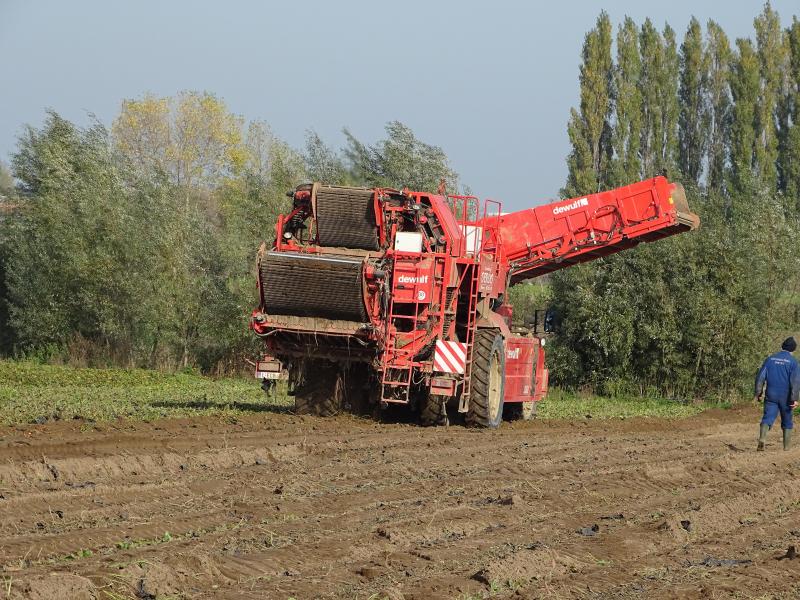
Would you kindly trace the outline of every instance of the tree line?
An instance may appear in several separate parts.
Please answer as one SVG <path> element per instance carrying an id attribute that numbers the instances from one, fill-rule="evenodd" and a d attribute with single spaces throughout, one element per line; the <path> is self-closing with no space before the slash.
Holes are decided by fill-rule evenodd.
<path id="1" fill-rule="evenodd" d="M 222 100 L 209 93 L 187 92 L 165 98 L 151 96 L 125 101 L 110 129 L 98 122 L 82 128 L 51 111 L 40 128 L 26 127 L 12 156 L 10 169 L 0 169 L 0 195 L 5 209 L 0 214 L 0 354 L 83 364 L 137 366 L 170 369 L 190 367 L 213 373 L 235 370 L 258 349 L 247 327 L 249 314 L 256 304 L 255 255 L 262 240 L 271 240 L 277 214 L 290 208 L 286 192 L 308 179 L 340 184 L 389 186 L 398 183 L 420 189 L 435 189 L 442 178 L 457 190 L 457 176 L 441 148 L 421 142 L 408 127 L 396 121 L 386 124 L 386 137 L 370 146 L 346 131 L 346 146 L 341 152 L 328 147 L 315 132 L 308 132 L 305 148 L 298 151 L 276 137 L 265 122 L 246 122 L 229 111 Z"/>
<path id="2" fill-rule="evenodd" d="M 667 23 L 660 31 L 649 19 L 639 26 L 628 17 L 614 30 L 608 15 L 603 12 L 585 38 L 580 69 L 580 105 L 571 112 L 568 129 L 572 149 L 568 158 L 569 175 L 563 192 L 569 198 L 664 173 L 684 184 L 691 208 L 702 216 L 700 230 L 556 274 L 552 281 L 552 299 L 561 322 L 551 355 L 555 380 L 565 386 L 587 386 L 609 393 L 654 393 L 679 397 L 703 396 L 724 397 L 747 388 L 765 352 L 775 351 L 783 337 L 797 333 L 800 298 L 800 258 L 798 228 L 800 213 L 800 23 L 796 17 L 785 28 L 768 2 L 754 21 L 755 41 L 744 38 L 732 42 L 718 24 L 710 20 L 704 28 L 692 18 L 681 40 Z"/>
<path id="3" fill-rule="evenodd" d="M 702 216 L 702 229 L 554 274 L 547 285 L 521 286 L 510 295 L 529 309 L 548 295 L 559 320 L 548 358 L 555 383 L 607 393 L 649 393 L 680 397 L 725 397 L 745 389 L 762 355 L 797 328 L 800 291 L 800 21 L 784 25 L 768 3 L 754 21 L 754 39 L 730 40 L 718 23 L 692 20 L 680 40 L 673 28 L 625 18 L 615 30 L 608 15 L 602 12 L 582 44 L 578 105 L 569 113 L 567 132 L 571 145 L 562 197 L 574 197 L 661 174 L 685 184 L 691 207 Z M 186 92 L 167 98 L 148 96 L 124 101 L 110 128 L 96 121 L 82 128 L 51 111 L 40 128 L 26 127 L 8 169 L 0 172 L 0 273 L 0 354 L 83 363 L 230 371 L 258 348 L 247 330 L 247 317 L 256 301 L 254 259 L 260 241 L 270 239 L 276 215 L 289 207 L 285 192 L 304 181 L 435 190 L 443 178 L 449 191 L 464 189 L 442 148 L 423 142 L 403 123 L 388 122 L 384 138 L 369 144 L 345 130 L 345 148 L 333 149 L 311 130 L 300 150 L 277 138 L 264 122 L 244 122 L 211 93 Z"/>

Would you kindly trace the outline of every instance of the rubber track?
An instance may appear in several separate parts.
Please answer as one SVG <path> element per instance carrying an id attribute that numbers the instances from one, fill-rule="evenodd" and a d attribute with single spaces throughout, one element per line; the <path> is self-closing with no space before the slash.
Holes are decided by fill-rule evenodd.
<path id="1" fill-rule="evenodd" d="M 320 186 L 316 193 L 316 214 L 319 242 L 320 246 L 368 250 L 379 250 L 379 242 L 374 210 L 374 191 L 369 189 L 331 186 Z"/>
<path id="2" fill-rule="evenodd" d="M 365 323 L 369 321 L 364 302 L 362 282 L 362 262 L 356 259 L 328 258 L 290 253 L 267 252 L 261 260 L 261 278 L 264 301 L 264 310 L 269 314 L 324 318 Z"/>

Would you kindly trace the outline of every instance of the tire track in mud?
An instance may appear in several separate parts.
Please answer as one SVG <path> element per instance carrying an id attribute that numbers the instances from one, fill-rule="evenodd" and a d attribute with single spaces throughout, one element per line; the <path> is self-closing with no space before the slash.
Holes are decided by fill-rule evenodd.
<path id="1" fill-rule="evenodd" d="M 405 598 L 454 598 L 491 592 L 494 597 L 700 597 L 717 584 L 755 593 L 765 587 L 791 598 L 798 564 L 774 559 L 800 532 L 800 485 L 782 475 L 800 468 L 800 453 L 752 453 L 755 413 L 745 410 L 713 413 L 682 421 L 635 420 L 564 423 L 518 423 L 487 433 L 459 428 L 423 429 L 406 425 L 378 424 L 346 416 L 328 420 L 264 414 L 226 424 L 203 419 L 128 425 L 86 432 L 74 424 L 8 429 L 0 455 L 0 565 L 20 583 L 43 580 L 53 571 L 74 573 L 94 588 L 131 596 L 137 589 L 192 598 L 367 598 L 381 591 Z M 732 567 L 703 567 L 705 557 L 753 561 Z M 585 537 L 577 531 L 598 522 L 598 534 Z M 85 548 L 92 555 L 64 558 Z"/>

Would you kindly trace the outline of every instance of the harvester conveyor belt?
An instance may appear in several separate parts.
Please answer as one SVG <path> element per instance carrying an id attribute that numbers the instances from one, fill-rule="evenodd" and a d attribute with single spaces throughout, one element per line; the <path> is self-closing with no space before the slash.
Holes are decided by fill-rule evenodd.
<path id="1" fill-rule="evenodd" d="M 260 266 L 262 291 L 265 311 L 269 314 L 322 318 L 364 323 L 369 322 L 364 301 L 363 288 L 362 261 L 358 259 L 282 252 L 266 252 L 262 257 Z"/>
<path id="2" fill-rule="evenodd" d="M 326 186 L 322 185 L 316 191 L 316 213 L 319 245 L 325 247 L 336 247 L 366 250 L 379 250 L 378 232 L 376 223 L 374 201 L 374 190 L 350 187 Z"/>

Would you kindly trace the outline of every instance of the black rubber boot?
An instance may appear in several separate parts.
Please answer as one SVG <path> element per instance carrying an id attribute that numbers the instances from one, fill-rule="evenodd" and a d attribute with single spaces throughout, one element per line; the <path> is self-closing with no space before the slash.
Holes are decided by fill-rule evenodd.
<path id="1" fill-rule="evenodd" d="M 791 446 L 791 437 L 792 429 L 783 429 L 783 447 L 784 451 L 789 450 Z"/>
<path id="2" fill-rule="evenodd" d="M 757 451 L 763 451 L 765 444 L 768 432 L 770 428 L 767 424 L 760 424 L 760 431 L 757 448 Z"/>

